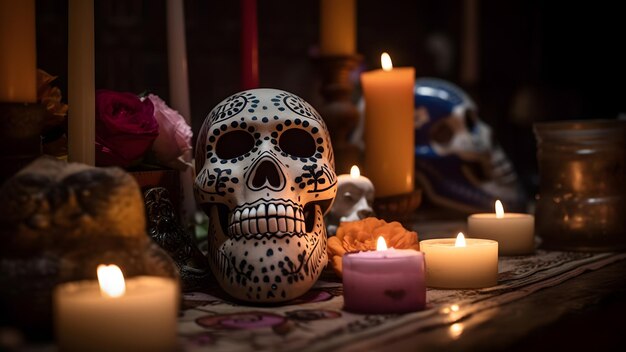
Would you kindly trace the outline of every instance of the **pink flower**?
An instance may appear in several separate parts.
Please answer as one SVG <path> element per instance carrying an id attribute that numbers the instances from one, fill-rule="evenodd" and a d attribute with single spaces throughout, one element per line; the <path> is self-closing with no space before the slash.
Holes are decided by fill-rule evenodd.
<path id="1" fill-rule="evenodd" d="M 150 100 L 141 101 L 135 94 L 118 92 L 107 90 L 96 90 L 96 165 L 101 166 L 114 166 L 127 167 L 139 160 L 151 147 L 153 142 L 159 134 L 159 125 L 154 116 L 154 106 Z"/>
<path id="2" fill-rule="evenodd" d="M 159 134 L 154 143 L 152 149 L 159 162 L 164 165 L 173 168 L 184 170 L 190 165 L 191 153 L 192 148 L 191 145 L 192 131 L 190 127 L 184 119 L 179 113 L 168 106 L 162 99 L 155 95 L 149 94 L 146 100 L 150 100 L 155 108 L 155 116 L 159 124 Z"/>

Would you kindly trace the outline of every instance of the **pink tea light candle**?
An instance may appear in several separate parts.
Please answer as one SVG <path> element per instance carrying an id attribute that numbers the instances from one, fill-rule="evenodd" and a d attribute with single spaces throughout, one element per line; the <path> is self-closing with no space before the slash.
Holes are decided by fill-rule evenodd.
<path id="1" fill-rule="evenodd" d="M 420 252 L 410 249 L 387 249 L 384 238 L 379 236 L 377 246 L 377 250 L 364 252 L 345 254 L 342 259 L 343 271 L 344 309 L 351 312 L 366 314 L 386 314 L 411 312 L 425 309 L 426 299 L 424 264 L 424 255 Z"/>
<path id="2" fill-rule="evenodd" d="M 456 238 L 451 238 L 424 240 L 420 242 L 420 250 L 424 253 L 426 269 L 426 283 L 428 287 L 451 289 L 471 289 L 489 287 L 497 284 L 498 264 L 498 242 L 485 239 L 466 239 L 460 232 Z"/>
<path id="3" fill-rule="evenodd" d="M 531 254 L 534 250 L 534 216 L 529 214 L 515 213 L 505 213 L 501 202 L 498 199 L 495 204 L 495 213 L 483 213 L 470 215 L 468 218 L 468 234 L 472 237 L 478 237 L 498 241 L 499 255 L 522 255 Z"/>

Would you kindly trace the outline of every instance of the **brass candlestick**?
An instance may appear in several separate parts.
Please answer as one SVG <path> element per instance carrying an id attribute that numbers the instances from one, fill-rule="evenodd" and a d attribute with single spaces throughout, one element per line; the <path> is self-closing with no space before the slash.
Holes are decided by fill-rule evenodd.
<path id="1" fill-rule="evenodd" d="M 43 124 L 45 109 L 44 105 L 33 103 L 18 103 L 0 102 L 0 163 L 1 167 L 0 176 L 0 184 L 1 184 L 25 166 L 36 158 L 41 155 L 41 132 Z"/>
<path id="2" fill-rule="evenodd" d="M 335 157 L 336 174 L 348 173 L 352 165 L 361 164 L 360 149 L 350 141 L 350 135 L 356 128 L 359 118 L 359 113 L 355 105 L 352 101 L 352 94 L 354 86 L 350 79 L 350 75 L 362 60 L 362 56 L 358 55 L 326 56 L 319 57 L 316 61 L 320 70 L 321 80 L 320 92 L 324 100 L 324 105 L 319 109 L 329 129 Z"/>

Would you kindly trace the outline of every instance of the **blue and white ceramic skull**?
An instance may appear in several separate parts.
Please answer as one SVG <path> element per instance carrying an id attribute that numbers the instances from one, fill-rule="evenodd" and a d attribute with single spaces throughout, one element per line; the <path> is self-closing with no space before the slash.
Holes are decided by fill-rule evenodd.
<path id="1" fill-rule="evenodd" d="M 329 210 L 337 191 L 337 181 L 329 133 L 320 115 L 304 100 L 290 93 L 275 89 L 254 89 L 234 94 L 217 105 L 205 119 L 197 142 L 195 191 L 197 200 L 209 217 L 208 254 L 211 269 L 216 279 L 224 290 L 237 299 L 254 302 L 278 302 L 293 299 L 305 293 L 316 281 L 327 262 L 326 245 L 327 241 L 323 215 Z"/>
<path id="2" fill-rule="evenodd" d="M 414 95 L 415 105 L 416 178 L 432 201 L 444 206 L 467 212 L 484 211 L 493 211 L 495 199 L 500 199 L 508 210 L 524 210 L 525 198 L 518 185 L 516 173 L 501 147 L 494 142 L 491 128 L 478 117 L 476 105 L 464 91 L 452 83 L 440 79 L 430 78 L 416 79 Z"/>

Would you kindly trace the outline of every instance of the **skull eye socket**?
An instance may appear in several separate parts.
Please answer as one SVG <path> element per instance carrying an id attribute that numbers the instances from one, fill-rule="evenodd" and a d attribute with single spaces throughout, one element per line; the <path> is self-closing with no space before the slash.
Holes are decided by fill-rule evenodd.
<path id="1" fill-rule="evenodd" d="M 445 120 L 440 120 L 433 124 L 429 132 L 431 140 L 442 145 L 447 145 L 452 139 L 454 135 L 454 130 L 447 124 Z"/>
<path id="2" fill-rule="evenodd" d="M 310 157 L 314 155 L 316 151 L 315 141 L 312 135 L 308 132 L 302 129 L 297 128 L 293 128 L 282 133 L 279 140 L 279 147 L 285 152 L 296 157 Z"/>
<path id="3" fill-rule="evenodd" d="M 468 109 L 465 113 L 464 118 L 467 130 L 471 132 L 473 132 L 476 125 L 476 122 L 478 119 L 476 112 L 474 110 Z"/>
<path id="4" fill-rule="evenodd" d="M 231 159 L 236 158 L 250 151 L 254 146 L 254 137 L 247 132 L 242 130 L 237 130 L 224 133 L 217 141 L 215 151 L 217 156 L 222 159 Z"/>

